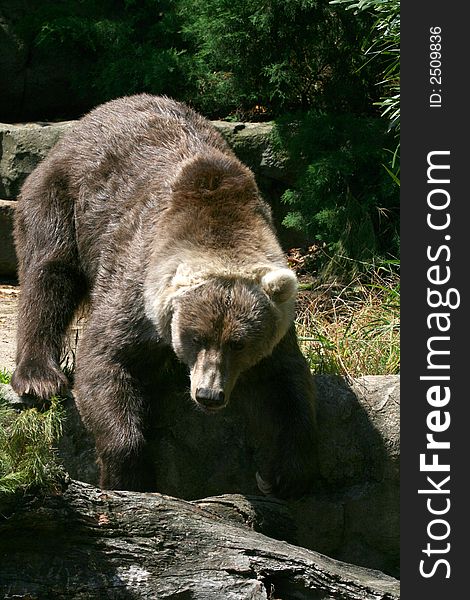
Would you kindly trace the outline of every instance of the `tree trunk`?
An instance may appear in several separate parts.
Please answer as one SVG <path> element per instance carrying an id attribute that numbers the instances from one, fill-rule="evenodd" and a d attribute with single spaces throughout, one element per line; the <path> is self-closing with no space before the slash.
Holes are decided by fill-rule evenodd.
<path id="1" fill-rule="evenodd" d="M 198 600 L 263 599 L 267 600 L 312 599 L 393 599 L 399 597 L 398 581 L 381 573 L 333 560 L 315 552 L 269 538 L 251 529 L 267 519 L 268 526 L 276 514 L 288 528 L 282 502 L 265 498 L 230 496 L 189 502 L 162 495 L 100 490 L 82 482 L 70 481 L 62 493 L 44 498 L 26 496 L 1 507 L 0 538 L 0 589 L 4 598 L 43 599 L 172 598 Z"/>

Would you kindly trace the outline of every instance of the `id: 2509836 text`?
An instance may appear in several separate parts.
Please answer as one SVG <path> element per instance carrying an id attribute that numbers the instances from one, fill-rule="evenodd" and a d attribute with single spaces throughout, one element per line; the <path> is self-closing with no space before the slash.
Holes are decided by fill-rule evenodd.
<path id="1" fill-rule="evenodd" d="M 440 26 L 434 26 L 429 28 L 429 81 L 430 85 L 429 106 L 432 108 L 440 108 L 442 105 L 442 36 L 441 34 L 442 30 Z"/>

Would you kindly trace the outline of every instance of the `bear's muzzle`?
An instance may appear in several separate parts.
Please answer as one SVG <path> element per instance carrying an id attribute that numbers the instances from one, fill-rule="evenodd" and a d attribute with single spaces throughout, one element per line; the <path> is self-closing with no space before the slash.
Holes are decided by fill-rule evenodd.
<path id="1" fill-rule="evenodd" d="M 217 390 L 206 388 L 196 388 L 196 400 L 200 406 L 207 410 L 212 411 L 217 411 L 225 406 L 225 392 L 222 390 Z"/>

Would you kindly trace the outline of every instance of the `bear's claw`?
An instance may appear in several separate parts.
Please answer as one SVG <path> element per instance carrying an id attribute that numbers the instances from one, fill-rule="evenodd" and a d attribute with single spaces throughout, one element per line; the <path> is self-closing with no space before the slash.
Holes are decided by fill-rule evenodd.
<path id="1" fill-rule="evenodd" d="M 268 482 L 265 481 L 261 476 L 259 472 L 256 472 L 256 478 L 258 489 L 265 495 L 271 495 L 273 490 L 272 485 Z"/>
<path id="2" fill-rule="evenodd" d="M 55 395 L 59 395 L 65 393 L 68 387 L 68 380 L 62 371 L 56 366 L 45 365 L 37 361 L 31 361 L 28 363 L 18 365 L 13 374 L 11 384 L 15 392 L 20 396 L 33 396 L 38 399 L 42 400 L 46 400 Z"/>

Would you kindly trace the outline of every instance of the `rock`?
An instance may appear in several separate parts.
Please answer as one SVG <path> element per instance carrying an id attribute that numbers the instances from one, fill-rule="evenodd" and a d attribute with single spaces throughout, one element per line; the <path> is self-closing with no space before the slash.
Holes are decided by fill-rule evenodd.
<path id="1" fill-rule="evenodd" d="M 400 448 L 399 429 L 399 376 L 367 376 L 356 379 L 349 385 L 345 380 L 331 376 L 316 376 L 319 402 L 319 458 L 323 485 L 310 496 L 293 503 L 291 507 L 298 529 L 298 543 L 342 560 L 386 571 L 397 576 L 399 568 L 399 457 Z"/>
<path id="2" fill-rule="evenodd" d="M 287 503 L 296 528 L 295 543 L 344 561 L 383 571 L 394 576 L 398 575 L 399 545 L 399 376 L 362 377 L 349 384 L 341 378 L 319 375 L 316 379 L 319 399 L 319 451 L 322 477 L 308 496 Z M 185 370 L 176 365 L 161 378 L 167 400 L 162 406 L 154 427 L 153 451 L 158 488 L 162 493 L 189 500 L 226 494 L 260 495 L 256 483 L 253 444 L 248 438 L 236 395 L 225 412 L 209 417 L 196 411 L 186 394 L 187 383 Z M 68 398 L 66 430 L 59 449 L 64 465 L 72 477 L 96 485 L 98 477 L 91 440 L 84 430 L 73 401 Z"/>
<path id="3" fill-rule="evenodd" d="M 64 122 L 55 124 L 34 123 L 13 125 L 0 123 L 0 249 L 0 276 L 12 278 L 16 277 L 17 264 L 12 235 L 15 201 L 23 182 L 36 166 L 47 154 L 63 133 L 71 127 L 74 122 Z"/>
<path id="4" fill-rule="evenodd" d="M 13 221 L 15 201 L 0 200 L 0 276 L 9 277 L 13 278 L 16 275 L 17 263 L 13 240 Z"/>
<path id="5" fill-rule="evenodd" d="M 0 124 L 0 197 L 7 199 L 15 199 L 24 181 L 41 159 L 43 159 L 59 138 L 73 126 L 74 121 L 66 121 L 59 123 Z M 235 123 L 220 121 L 213 121 L 214 125 L 218 129 L 240 159 L 252 169 L 258 177 L 272 179 L 285 183 L 291 181 L 291 176 L 287 170 L 288 166 L 287 157 L 276 151 L 271 141 L 272 123 Z"/>
<path id="6" fill-rule="evenodd" d="M 274 125 L 273 123 L 253 123 L 213 121 L 214 125 L 220 132 L 241 161 L 250 167 L 259 178 L 273 179 L 286 184 L 292 182 L 292 175 L 289 171 L 288 156 L 275 149 L 271 137 Z"/>
<path id="7" fill-rule="evenodd" d="M 0 197 L 9 200 L 16 199 L 22 184 L 26 178 L 46 155 L 52 147 L 64 133 L 70 129 L 74 121 L 70 122 L 54 123 L 0 124 Z"/>

